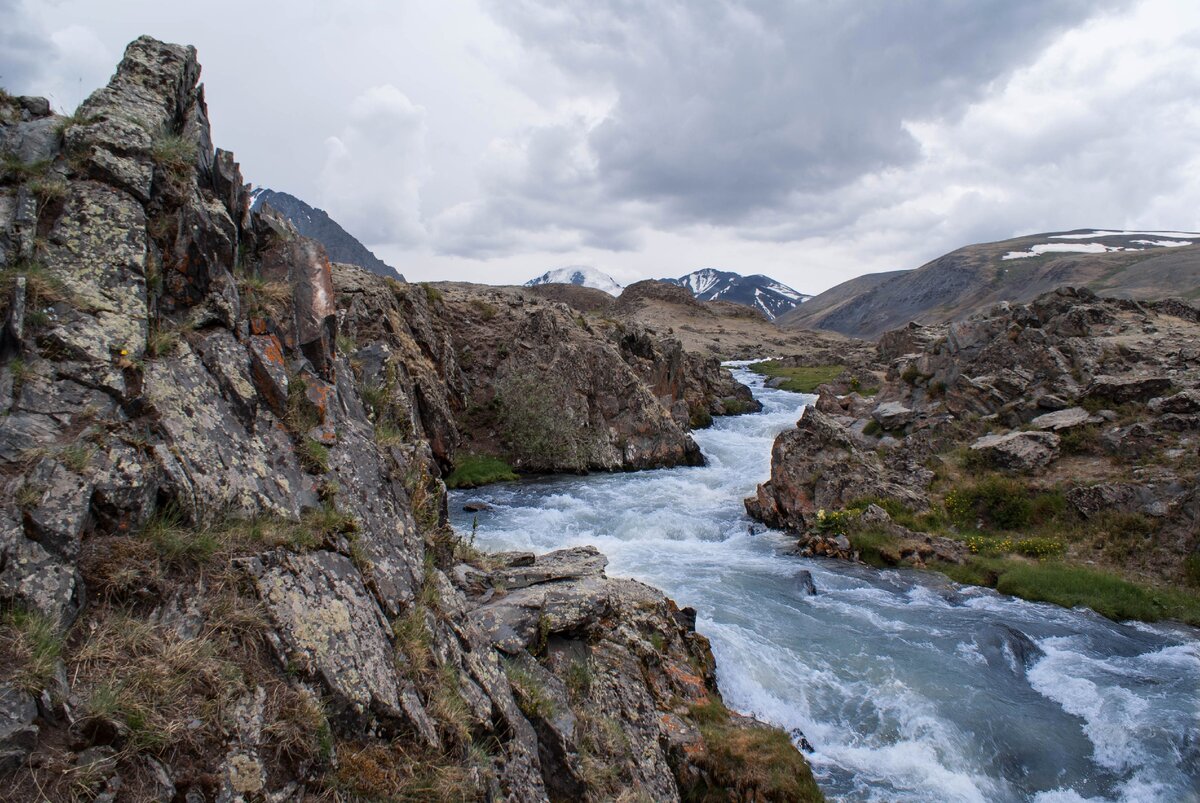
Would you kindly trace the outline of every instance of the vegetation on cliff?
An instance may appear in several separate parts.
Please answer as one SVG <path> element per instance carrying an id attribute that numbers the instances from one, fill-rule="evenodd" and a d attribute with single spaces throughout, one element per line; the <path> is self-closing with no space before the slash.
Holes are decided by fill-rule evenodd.
<path id="1" fill-rule="evenodd" d="M 711 652 L 689 616 L 652 588 L 606 577 L 598 553 L 482 556 L 447 528 L 444 474 L 461 446 L 466 351 L 449 334 L 461 312 L 453 295 L 330 264 L 322 248 L 276 215 L 249 211 L 249 191 L 231 154 L 212 148 L 195 50 L 142 37 L 131 44 L 109 85 L 89 97 L 72 120 L 55 117 L 42 99 L 0 97 L 0 262 L 5 305 L 0 357 L 0 784 L 15 799 L 590 799 L 625 793 L 674 800 L 702 773 L 707 749 L 690 706 L 717 699 Z M 631 368 L 615 406 L 648 442 L 665 444 L 659 463 L 687 457 L 687 435 Z M 591 693 L 546 709 L 528 705 L 504 668 L 514 660 L 551 692 L 588 676 Z M 733 761 L 746 795 L 761 798 L 752 754 Z M 575 343 L 608 366 L 627 366 L 615 346 Z"/>
<path id="2" fill-rule="evenodd" d="M 1196 449 L 1200 418 L 1200 310 L 1178 300 L 1144 303 L 1099 299 L 1087 292 L 1067 289 L 1043 296 L 1028 306 L 1003 307 L 948 327 L 911 326 L 882 336 L 875 370 L 887 378 L 873 399 L 843 378 L 822 390 L 815 408 L 774 444 L 771 478 L 746 505 L 754 516 L 803 533 L 801 548 L 809 553 L 858 558 L 881 566 L 910 565 L 941 570 L 958 580 L 990 586 L 1025 598 L 1089 607 L 1109 617 L 1200 622 L 1200 552 Z M 835 533 L 817 522 L 818 509 L 839 525 Z"/>

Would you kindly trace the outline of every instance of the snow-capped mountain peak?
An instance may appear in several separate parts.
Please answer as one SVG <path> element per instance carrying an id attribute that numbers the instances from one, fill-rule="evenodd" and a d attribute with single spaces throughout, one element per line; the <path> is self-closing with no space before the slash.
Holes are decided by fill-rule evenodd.
<path id="1" fill-rule="evenodd" d="M 609 276 L 591 267 L 579 265 L 565 267 L 548 271 L 540 276 L 526 282 L 524 286 L 534 286 L 553 283 L 558 284 L 572 284 L 601 290 L 614 296 L 618 296 L 622 291 L 622 286 Z"/>
<path id="2" fill-rule="evenodd" d="M 676 279 L 665 279 L 661 281 L 688 288 L 697 299 L 705 301 L 719 300 L 737 303 L 757 309 L 771 319 L 791 310 L 810 297 L 764 275 L 743 276 L 735 272 L 707 268 L 698 270 Z"/>

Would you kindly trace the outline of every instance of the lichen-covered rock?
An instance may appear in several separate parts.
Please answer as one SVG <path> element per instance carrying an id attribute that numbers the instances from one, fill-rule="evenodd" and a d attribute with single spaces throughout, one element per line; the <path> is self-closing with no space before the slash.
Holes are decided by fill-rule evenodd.
<path id="1" fill-rule="evenodd" d="M 0 259 L 18 278 L 0 291 L 5 311 L 0 366 L 0 607 L 19 610 L 48 658 L 35 664 L 20 650 L 24 682 L 49 687 L 34 695 L 0 686 L 0 780 L 16 799 L 291 800 L 334 795 L 396 800 L 427 794 L 433 776 L 443 797 L 541 801 L 566 797 L 606 799 L 636 788 L 655 799 L 678 799 L 680 785 L 701 776 L 702 739 L 688 706 L 715 700 L 712 657 L 689 616 L 646 585 L 604 577 L 605 558 L 591 548 L 500 558 L 471 569 L 452 565 L 466 550 L 446 527 L 445 471 L 465 437 L 532 451 L 547 431 L 577 440 L 572 456 L 527 463 L 542 468 L 636 468 L 699 460 L 699 452 L 669 408 L 741 398 L 718 368 L 659 342 L 643 376 L 608 335 L 582 327 L 564 307 L 506 291 L 425 289 L 330 265 L 320 248 L 268 213 L 254 213 L 233 156 L 213 148 L 194 50 L 143 37 L 130 45 L 110 84 L 90 97 L 59 139 L 47 103 L 0 102 L 0 139 L 33 162 L 0 181 Z M 531 396 L 552 405 L 545 432 L 512 413 Z M 508 412 L 481 421 L 475 407 L 494 403 Z M 21 177 L 32 169 L 47 171 L 40 190 Z M 5 642 L 23 637 L 7 618 L 0 622 Z M 540 686 L 554 710 L 538 705 Z"/>

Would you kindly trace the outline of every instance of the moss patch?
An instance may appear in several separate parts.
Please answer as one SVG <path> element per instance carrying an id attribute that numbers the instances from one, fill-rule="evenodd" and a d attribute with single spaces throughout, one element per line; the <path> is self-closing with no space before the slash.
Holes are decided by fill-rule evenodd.
<path id="1" fill-rule="evenodd" d="M 734 719 L 722 703 L 714 701 L 690 707 L 690 714 L 699 726 L 706 750 L 697 762 L 706 772 L 707 777 L 695 780 L 681 795 L 685 801 L 714 801 L 743 800 L 816 802 L 825 799 L 813 777 L 810 767 L 784 731 L 775 728 L 744 724 Z"/>
<path id="2" fill-rule="evenodd" d="M 935 568 L 959 582 L 993 587 L 1000 592 L 1029 600 L 1049 602 L 1066 607 L 1085 606 L 1110 619 L 1152 621 L 1175 619 L 1193 625 L 1200 625 L 1200 596 L 1170 589 L 1152 589 L 1129 582 L 1111 574 L 1087 568 L 1071 566 L 1058 562 L 1036 562 L 1002 558 L 972 558 L 964 565 L 938 564 Z"/>
<path id="3" fill-rule="evenodd" d="M 819 385 L 831 382 L 845 371 L 845 365 L 826 365 L 793 367 L 784 365 L 780 360 L 769 360 L 749 365 L 750 369 L 756 373 L 772 378 L 782 378 L 786 380 L 779 385 L 780 389 L 801 393 L 813 393 Z"/>
<path id="4" fill-rule="evenodd" d="M 519 478 L 508 464 L 495 457 L 479 455 L 468 455 L 459 459 L 455 468 L 445 481 L 448 488 L 472 488 L 496 482 L 517 480 Z"/>

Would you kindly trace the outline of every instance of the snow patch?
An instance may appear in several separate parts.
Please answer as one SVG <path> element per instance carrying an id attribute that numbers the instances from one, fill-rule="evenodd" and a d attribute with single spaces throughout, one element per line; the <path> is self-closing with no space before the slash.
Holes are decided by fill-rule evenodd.
<path id="1" fill-rule="evenodd" d="M 571 284 L 601 290 L 614 296 L 619 296 L 624 288 L 608 275 L 588 266 L 569 266 L 549 271 L 524 283 L 529 287 L 547 284 Z"/>
<path id="2" fill-rule="evenodd" d="M 1036 257 L 1048 253 L 1102 253 L 1112 251 L 1127 250 L 1122 248 L 1109 246 L 1098 243 L 1083 243 L 1077 244 L 1057 243 L 1036 244 L 1028 251 L 1009 251 L 1002 256 L 1002 260 L 1009 260 Z"/>
<path id="3" fill-rule="evenodd" d="M 1197 232 L 1187 233 L 1183 232 L 1161 231 L 1101 230 L 1092 230 L 1086 233 L 1080 233 L 1053 235 L 1049 235 L 1049 239 L 1088 239 L 1098 237 L 1139 235 L 1148 236 L 1180 238 L 1197 238 Z"/>

